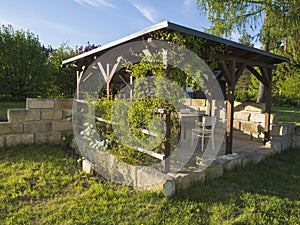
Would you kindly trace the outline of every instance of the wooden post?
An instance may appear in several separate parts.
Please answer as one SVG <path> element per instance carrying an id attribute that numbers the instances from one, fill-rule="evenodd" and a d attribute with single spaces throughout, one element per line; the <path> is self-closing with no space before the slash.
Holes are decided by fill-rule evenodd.
<path id="1" fill-rule="evenodd" d="M 265 96 L 266 100 L 265 107 L 265 119 L 264 136 L 264 143 L 268 142 L 270 139 L 270 121 L 271 105 L 272 87 L 272 71 L 271 69 L 267 69 L 266 71 L 267 73 L 266 75 L 268 76 L 269 84 L 265 86 Z"/>
<path id="2" fill-rule="evenodd" d="M 130 101 L 134 100 L 133 99 L 133 76 L 130 75 L 130 88 L 131 86 L 130 91 Z"/>
<path id="3" fill-rule="evenodd" d="M 227 107 L 226 116 L 227 121 L 226 126 L 226 154 L 232 154 L 233 138 L 233 124 L 234 106 L 234 89 L 235 89 L 234 85 L 228 85 Z"/>
<path id="4" fill-rule="evenodd" d="M 236 75 L 235 71 L 236 67 L 236 63 L 233 59 L 233 61 L 229 62 L 228 67 L 227 66 L 222 60 L 220 63 L 222 72 L 224 73 L 224 76 L 228 84 L 227 106 L 226 115 L 226 120 L 227 118 L 226 125 L 226 154 L 232 154 L 233 142 L 233 125 L 234 105 L 234 95 L 236 80 Z"/>
<path id="5" fill-rule="evenodd" d="M 77 94 L 76 99 L 80 99 L 80 83 L 85 70 L 85 66 L 82 66 L 81 68 L 76 71 L 77 81 L 76 79 L 77 87 L 77 91 L 76 96 Z"/>
<path id="6" fill-rule="evenodd" d="M 206 104 L 207 104 L 206 109 L 206 114 L 209 116 L 211 116 L 211 103 L 209 99 L 207 99 Z"/>
<path id="7" fill-rule="evenodd" d="M 164 112 L 163 117 L 164 122 L 165 120 L 166 126 L 166 133 L 165 138 L 167 139 L 162 145 L 162 154 L 164 155 L 164 159 L 161 162 L 162 168 L 164 173 L 166 173 L 170 172 L 170 152 L 171 148 L 170 143 L 171 132 L 171 128 L 170 113 L 168 112 Z"/>
<path id="8" fill-rule="evenodd" d="M 110 98 L 110 80 L 107 80 L 106 86 L 106 90 L 107 100 L 111 99 Z"/>

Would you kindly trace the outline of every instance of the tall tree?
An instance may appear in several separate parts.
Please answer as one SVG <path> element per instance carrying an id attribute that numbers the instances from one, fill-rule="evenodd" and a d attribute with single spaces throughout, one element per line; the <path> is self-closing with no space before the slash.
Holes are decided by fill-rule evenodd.
<path id="1" fill-rule="evenodd" d="M 251 75 L 250 71 L 246 70 L 245 70 L 240 78 L 236 84 L 235 93 L 235 97 L 237 101 L 250 101 L 253 97 L 249 91 L 249 89 L 251 85 Z M 244 32 L 239 39 L 239 43 L 249 46 L 253 47 L 254 45 L 251 41 L 251 36 L 248 34 Z"/>
<path id="2" fill-rule="evenodd" d="M 66 68 L 62 68 L 61 65 L 63 60 L 67 59 L 76 55 L 75 50 L 68 46 L 67 43 L 63 43 L 59 48 L 50 51 L 47 61 L 49 67 L 49 71 L 50 71 L 47 84 L 49 86 L 45 92 L 47 97 L 56 98 L 72 98 L 76 90 L 76 76 L 75 71 Z"/>
<path id="3" fill-rule="evenodd" d="M 212 24 L 212 27 L 208 30 L 212 33 L 219 36 L 225 36 L 227 37 L 231 35 L 233 31 L 237 31 L 241 33 L 248 29 L 256 30 L 257 29 L 261 29 L 257 36 L 262 43 L 262 48 L 267 51 L 273 50 L 284 43 L 292 42 L 293 43 L 299 38 L 299 17 L 300 1 L 292 0 L 260 0 L 256 1 L 250 0 L 217 0 L 213 1 L 201 0 L 197 0 L 198 7 L 201 14 L 207 15 L 209 20 Z M 257 101 L 260 102 L 263 100 L 263 85 L 261 85 Z M 284 40 L 288 40 L 288 42 L 284 42 Z"/>
<path id="4" fill-rule="evenodd" d="M 37 96 L 42 94 L 46 87 L 46 79 L 48 71 L 48 67 L 46 63 L 47 55 L 46 48 L 43 47 L 36 36 L 32 33 L 28 31 L 14 31 L 11 25 L 7 26 L 2 26 L 0 29 L 0 96 L 6 98 L 19 99 L 23 99 L 27 97 Z"/>

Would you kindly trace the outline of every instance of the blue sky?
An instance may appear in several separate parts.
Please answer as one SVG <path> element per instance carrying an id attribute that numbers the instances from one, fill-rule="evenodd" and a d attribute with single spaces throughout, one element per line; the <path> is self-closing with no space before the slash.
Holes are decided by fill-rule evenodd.
<path id="1" fill-rule="evenodd" d="M 159 22 L 166 20 L 200 30 L 210 26 L 205 17 L 200 16 L 196 5 L 195 0 L 45 0 L 0 0 L 1 5 L 0 10 L 0 23 L 5 25 L 10 24 L 16 29 L 29 30 L 39 36 L 40 41 L 46 46 L 50 45 L 55 48 L 59 47 L 62 43 L 67 42 L 72 47 L 84 45 L 89 41 L 94 44 L 102 45 L 145 28 Z M 236 39 L 235 34 L 232 39 Z"/>

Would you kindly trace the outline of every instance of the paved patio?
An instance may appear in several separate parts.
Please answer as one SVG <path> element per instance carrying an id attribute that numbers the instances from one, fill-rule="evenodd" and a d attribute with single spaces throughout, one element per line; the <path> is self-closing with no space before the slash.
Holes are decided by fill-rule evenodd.
<path id="1" fill-rule="evenodd" d="M 179 146 L 179 151 L 187 151 L 187 157 L 191 157 L 190 158 L 187 163 L 184 167 L 186 168 L 191 167 L 198 167 L 199 162 L 205 153 L 205 157 L 210 155 L 215 158 L 220 157 L 225 155 L 226 143 L 224 131 L 216 131 L 215 138 L 215 148 L 213 151 L 211 144 L 206 138 L 204 146 L 204 152 L 201 151 L 201 141 L 199 137 L 197 146 L 191 146 L 191 129 L 187 129 L 185 138 L 181 135 L 181 142 Z M 250 140 L 251 138 L 244 135 L 248 139 L 244 139 L 233 137 L 233 144 L 232 155 L 240 155 L 248 153 L 252 153 L 261 152 L 270 149 L 264 145 L 263 141 L 254 140 Z"/>

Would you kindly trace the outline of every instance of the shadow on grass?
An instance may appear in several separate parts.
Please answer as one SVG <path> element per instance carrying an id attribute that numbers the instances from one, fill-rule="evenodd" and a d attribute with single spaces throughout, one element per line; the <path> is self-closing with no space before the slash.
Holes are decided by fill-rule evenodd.
<path id="1" fill-rule="evenodd" d="M 300 201 L 300 149 L 290 149 L 282 153 L 275 155 L 269 158 L 257 165 L 250 165 L 245 168 L 223 174 L 223 177 L 211 181 L 207 181 L 205 184 L 195 183 L 187 190 L 178 192 L 174 198 L 174 199 L 179 200 L 187 199 L 195 201 L 206 202 L 216 202 L 229 201 L 233 196 L 237 196 L 245 193 L 269 196 L 275 196 L 284 199 L 288 199 L 292 201 Z"/>

